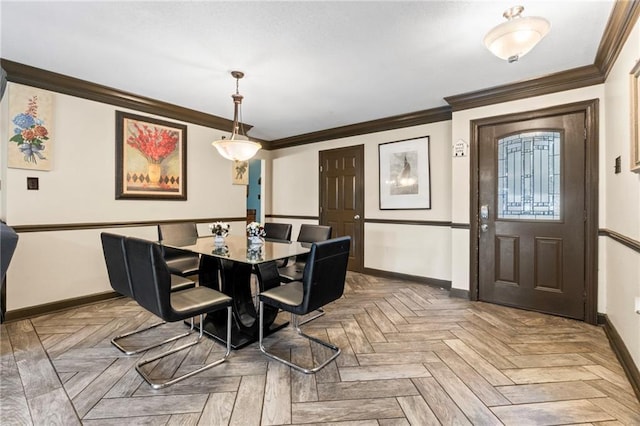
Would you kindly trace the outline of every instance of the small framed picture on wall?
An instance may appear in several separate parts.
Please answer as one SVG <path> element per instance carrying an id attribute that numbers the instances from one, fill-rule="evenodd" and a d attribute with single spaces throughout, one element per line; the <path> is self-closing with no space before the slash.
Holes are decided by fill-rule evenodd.
<path id="1" fill-rule="evenodd" d="M 379 144 L 379 198 L 381 210 L 392 209 L 431 209 L 430 181 L 429 136 L 416 138 Z"/>

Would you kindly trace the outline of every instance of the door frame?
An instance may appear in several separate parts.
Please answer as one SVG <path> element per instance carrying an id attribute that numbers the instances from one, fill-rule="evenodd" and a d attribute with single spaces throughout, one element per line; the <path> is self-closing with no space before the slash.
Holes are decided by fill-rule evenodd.
<path id="1" fill-rule="evenodd" d="M 584 261 L 585 267 L 585 314 L 584 321 L 591 324 L 597 324 L 598 262 L 598 194 L 599 166 L 598 150 L 599 140 L 599 121 L 598 117 L 599 105 L 598 99 L 584 101 L 535 110 L 484 118 L 471 121 L 470 160 L 470 278 L 469 286 L 470 292 L 470 300 L 479 301 L 479 228 L 480 224 L 479 211 L 479 137 L 480 127 L 490 126 L 580 112 L 585 113 L 585 180 L 584 184 L 585 192 L 585 257 Z"/>
<path id="2" fill-rule="evenodd" d="M 354 248 L 352 244 L 352 250 L 355 250 L 360 263 L 350 270 L 355 272 L 364 273 L 364 251 L 365 231 L 364 227 L 365 219 L 364 215 L 365 211 L 365 167 L 365 144 L 357 144 L 322 150 L 318 152 L 318 201 L 319 225 L 326 225 L 325 220 L 325 215 L 323 211 L 323 183 L 321 167 L 322 163 L 323 153 L 332 152 L 357 148 L 358 150 L 358 157 L 360 161 L 360 166 L 356 171 L 360 185 L 359 187 L 362 195 L 360 206 L 362 210 L 361 218 L 358 220 L 361 234 L 360 244 Z"/>

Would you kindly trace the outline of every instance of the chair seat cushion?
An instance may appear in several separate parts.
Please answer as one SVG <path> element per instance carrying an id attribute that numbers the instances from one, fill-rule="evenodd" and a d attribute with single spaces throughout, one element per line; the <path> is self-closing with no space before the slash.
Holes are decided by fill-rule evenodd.
<path id="1" fill-rule="evenodd" d="M 170 272 L 173 274 L 184 276 L 192 275 L 198 273 L 199 269 L 199 258 L 196 256 L 186 256 L 182 257 L 178 257 L 167 260 L 166 262 Z"/>
<path id="2" fill-rule="evenodd" d="M 171 274 L 171 291 L 178 291 L 187 289 L 195 287 L 195 283 L 194 281 L 178 275 Z"/>
<path id="3" fill-rule="evenodd" d="M 277 308 L 286 310 L 293 313 L 292 307 L 297 307 L 301 305 L 303 300 L 303 287 L 301 282 L 291 282 L 291 283 L 279 286 L 259 294 L 260 300 L 269 305 Z M 301 312 L 293 312 L 297 314 Z"/>
<path id="4" fill-rule="evenodd" d="M 281 268 L 278 268 L 278 272 L 280 276 L 280 281 L 284 283 L 288 283 L 294 281 L 302 281 L 305 265 L 305 263 L 297 262 Z"/>
<path id="5" fill-rule="evenodd" d="M 201 286 L 172 293 L 171 294 L 171 307 L 175 314 L 174 318 L 167 321 L 177 321 L 189 318 L 203 312 L 207 312 L 217 310 L 223 307 L 231 304 L 232 298 L 225 294 L 204 286 Z"/>

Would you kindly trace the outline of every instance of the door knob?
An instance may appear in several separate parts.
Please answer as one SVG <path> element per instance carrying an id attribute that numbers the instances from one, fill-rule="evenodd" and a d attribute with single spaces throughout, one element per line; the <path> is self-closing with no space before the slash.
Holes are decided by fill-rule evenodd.
<path id="1" fill-rule="evenodd" d="M 481 224 L 480 228 L 481 232 L 487 232 L 488 230 L 488 225 L 486 224 Z"/>
<path id="2" fill-rule="evenodd" d="M 354 217 L 355 220 L 359 220 L 360 219 L 360 215 L 356 214 Z"/>

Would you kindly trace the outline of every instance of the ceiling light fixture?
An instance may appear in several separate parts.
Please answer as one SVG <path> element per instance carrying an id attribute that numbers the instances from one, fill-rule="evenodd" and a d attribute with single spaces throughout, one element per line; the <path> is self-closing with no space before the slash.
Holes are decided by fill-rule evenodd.
<path id="1" fill-rule="evenodd" d="M 508 20 L 498 25 L 488 32 L 484 39 L 484 44 L 494 55 L 511 63 L 516 61 L 527 53 L 549 32 L 551 25 L 549 21 L 541 17 L 522 17 L 521 14 L 524 10 L 524 6 L 516 6 L 506 10 L 502 15 Z"/>
<path id="2" fill-rule="evenodd" d="M 231 136 L 228 140 L 224 137 L 211 143 L 224 158 L 235 161 L 246 161 L 253 157 L 261 148 L 261 144 L 249 140 L 242 127 L 242 120 L 240 107 L 242 102 L 243 96 L 239 94 L 239 80 L 244 77 L 244 73 L 240 71 L 232 71 L 231 74 L 236 80 L 236 93 L 232 95 L 234 106 L 234 112 L 233 127 Z"/>

